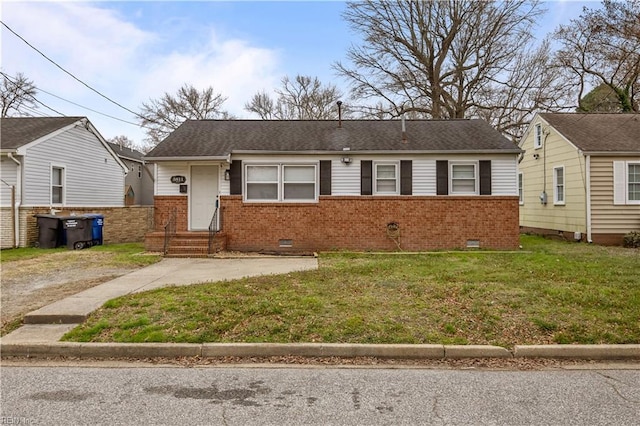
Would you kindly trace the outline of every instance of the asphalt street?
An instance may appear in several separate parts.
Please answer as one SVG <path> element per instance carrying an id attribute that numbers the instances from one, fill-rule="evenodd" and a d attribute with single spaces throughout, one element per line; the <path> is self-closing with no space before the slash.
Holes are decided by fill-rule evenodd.
<path id="1" fill-rule="evenodd" d="M 2 365 L 1 408 L 2 424 L 137 425 L 302 425 L 311 424 L 334 425 L 582 425 L 634 425 L 640 417 L 640 369 L 512 371 L 363 368 L 307 367 L 303 368 L 181 367 L 106 368 L 100 367 L 20 366 Z"/>

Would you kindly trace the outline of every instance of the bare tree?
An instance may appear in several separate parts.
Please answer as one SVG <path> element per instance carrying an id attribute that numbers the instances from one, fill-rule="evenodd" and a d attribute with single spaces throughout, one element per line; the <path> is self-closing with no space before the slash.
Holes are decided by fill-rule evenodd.
<path id="1" fill-rule="evenodd" d="M 13 79 L 3 72 L 2 75 L 2 84 L 0 90 L 1 117 L 9 117 L 15 114 L 21 115 L 24 114 L 24 108 L 37 108 L 37 104 L 35 98 L 37 91 L 32 81 L 28 79 L 22 73 L 18 73 Z"/>
<path id="2" fill-rule="evenodd" d="M 562 26 L 553 34 L 562 46 L 557 55 L 559 62 L 572 72 L 574 82 L 580 89 L 577 97 L 580 109 L 584 109 L 582 103 L 584 92 L 590 87 L 595 87 L 604 84 L 614 91 L 619 101 L 622 112 L 639 112 L 640 97 L 640 0 L 613 1 L 604 0 L 602 9 L 591 9 L 585 8 L 579 18 L 572 20 L 569 25 Z"/>
<path id="3" fill-rule="evenodd" d="M 155 145 L 161 141 L 187 119 L 203 119 L 230 118 L 230 114 L 220 108 L 227 98 L 218 93 L 214 93 L 213 88 L 209 87 L 201 91 L 190 85 L 184 84 L 174 96 L 166 93 L 159 99 L 153 100 L 142 104 L 139 120 L 141 126 L 146 127 L 147 141 Z"/>
<path id="4" fill-rule="evenodd" d="M 123 148 L 127 148 L 138 151 L 144 153 L 148 152 L 152 147 L 149 143 L 137 143 L 125 135 L 119 135 L 109 139 L 107 141 L 113 144 L 119 145 L 121 149 Z"/>
<path id="5" fill-rule="evenodd" d="M 289 120 L 338 119 L 338 112 L 336 108 L 336 104 L 343 94 L 333 85 L 323 85 L 317 77 L 297 75 L 293 81 L 286 75 L 281 81 L 283 86 L 275 91 L 277 98 L 273 99 L 265 92 L 257 92 L 250 101 L 245 104 L 245 110 L 256 113 L 263 119 Z"/>
<path id="6" fill-rule="evenodd" d="M 527 116 L 520 109 L 537 106 L 535 101 L 524 107 L 519 106 L 518 97 L 536 99 L 549 98 L 548 94 L 541 94 L 543 86 L 526 75 L 523 65 L 533 62 L 521 52 L 541 53 L 530 48 L 534 42 L 532 31 L 535 21 L 545 12 L 535 0 L 507 0 L 499 2 L 460 0 L 438 1 L 403 0 L 366 0 L 349 4 L 344 16 L 350 27 L 362 36 L 363 44 L 349 48 L 347 55 L 350 64 L 336 63 L 334 68 L 351 82 L 353 98 L 359 99 L 376 116 L 378 107 L 384 106 L 384 113 L 392 117 L 408 112 L 431 118 L 465 118 L 482 114 L 490 117 L 499 130 L 522 128 Z M 526 95 L 517 93 L 518 84 L 527 84 Z M 557 103 L 548 99 L 544 103 L 553 104 Z"/>
<path id="7" fill-rule="evenodd" d="M 518 51 L 511 64 L 507 65 L 503 73 L 491 79 L 491 83 L 478 90 L 473 98 L 474 102 L 469 107 L 467 113 L 471 116 L 485 119 L 506 136 L 517 142 L 523 134 L 536 112 L 543 111 L 557 111 L 570 110 L 572 90 L 566 86 L 566 75 L 563 69 L 556 64 L 549 53 L 551 49 L 549 40 L 545 39 L 536 49 Z"/>

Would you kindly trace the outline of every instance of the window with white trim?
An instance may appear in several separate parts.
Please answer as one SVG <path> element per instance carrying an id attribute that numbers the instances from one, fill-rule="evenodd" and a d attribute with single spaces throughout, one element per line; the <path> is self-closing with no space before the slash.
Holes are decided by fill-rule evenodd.
<path id="1" fill-rule="evenodd" d="M 474 195 L 478 193 L 478 178 L 477 174 L 478 170 L 477 163 L 460 163 L 450 162 L 450 186 L 451 184 L 450 194 L 455 195 Z"/>
<path id="2" fill-rule="evenodd" d="M 52 166 L 51 171 L 51 204 L 64 204 L 64 167 Z"/>
<path id="3" fill-rule="evenodd" d="M 518 187 L 519 203 L 520 205 L 524 205 L 523 183 L 523 174 L 524 173 L 520 172 L 518 174 Z"/>
<path id="4" fill-rule="evenodd" d="M 374 194 L 381 195 L 394 195 L 399 193 L 398 178 L 398 163 L 380 162 L 374 162 L 374 173 L 375 181 Z"/>
<path id="5" fill-rule="evenodd" d="M 558 167 L 554 167 L 553 171 L 554 193 L 554 204 L 559 205 L 565 205 L 565 181 L 564 166 L 560 166 Z"/>
<path id="6" fill-rule="evenodd" d="M 627 195 L 627 200 L 632 203 L 636 202 L 640 203 L 640 163 L 633 163 L 629 162 L 631 163 L 627 163 L 628 168 L 627 173 Z"/>
<path id="7" fill-rule="evenodd" d="M 534 126 L 534 149 L 538 149 L 542 147 L 542 127 L 540 123 L 539 123 Z"/>
<path id="8" fill-rule="evenodd" d="M 301 164 L 247 164 L 245 168 L 245 201 L 260 202 L 313 202 L 317 200 L 317 165 Z"/>

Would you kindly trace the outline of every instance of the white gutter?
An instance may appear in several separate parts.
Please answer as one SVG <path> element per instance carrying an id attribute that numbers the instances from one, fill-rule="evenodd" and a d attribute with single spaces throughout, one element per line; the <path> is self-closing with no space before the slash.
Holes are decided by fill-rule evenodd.
<path id="1" fill-rule="evenodd" d="M 272 155 L 343 155 L 347 152 L 351 155 L 396 155 L 419 154 L 425 155 L 442 154 L 519 154 L 524 151 L 518 148 L 514 149 L 497 150 L 495 149 L 481 150 L 358 150 L 336 151 L 323 151 L 319 150 L 301 151 L 281 151 L 259 150 L 233 150 L 231 154 L 238 155 L 263 155 L 267 154 Z"/>
<path id="2" fill-rule="evenodd" d="M 15 195 L 14 212 L 14 247 L 19 247 L 20 239 L 19 212 L 21 204 L 22 194 L 22 174 L 21 165 L 20 161 L 15 158 L 11 152 L 8 152 L 8 157 L 17 164 L 17 173 L 16 180 L 17 190 Z"/>
<path id="3" fill-rule="evenodd" d="M 587 236 L 587 242 L 592 243 L 592 227 L 591 220 L 592 222 L 591 201 L 591 196 L 590 173 L 590 155 L 585 155 L 586 159 L 586 214 Z"/>
<path id="4" fill-rule="evenodd" d="M 175 157 L 143 157 L 143 160 L 148 162 L 167 161 L 227 161 L 229 156 L 185 156 L 183 157 L 177 156 Z"/>

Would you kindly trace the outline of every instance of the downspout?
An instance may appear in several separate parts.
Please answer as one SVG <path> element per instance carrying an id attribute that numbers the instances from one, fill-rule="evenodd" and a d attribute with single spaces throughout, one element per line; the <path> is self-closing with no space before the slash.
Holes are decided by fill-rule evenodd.
<path id="1" fill-rule="evenodd" d="M 15 158 L 12 153 L 8 152 L 8 158 L 15 162 L 17 165 L 17 178 L 16 176 L 17 184 L 17 193 L 13 202 L 13 211 L 14 243 L 14 247 L 19 247 L 20 238 L 19 213 L 20 208 L 21 204 L 22 194 L 22 175 L 21 165 L 20 161 Z"/>
<path id="2" fill-rule="evenodd" d="M 590 173 L 590 155 L 585 155 L 586 159 L 586 212 L 587 238 L 587 243 L 592 243 L 592 226 L 591 222 L 592 220 L 591 203 L 591 196 Z"/>

